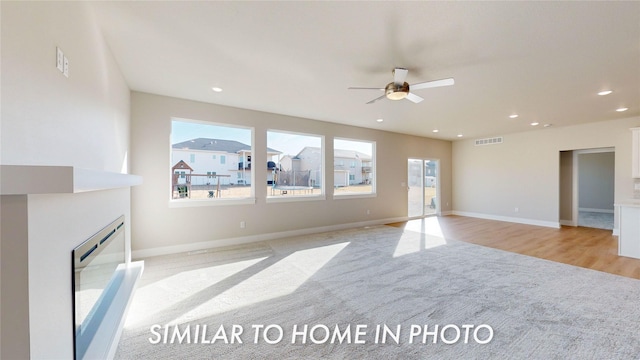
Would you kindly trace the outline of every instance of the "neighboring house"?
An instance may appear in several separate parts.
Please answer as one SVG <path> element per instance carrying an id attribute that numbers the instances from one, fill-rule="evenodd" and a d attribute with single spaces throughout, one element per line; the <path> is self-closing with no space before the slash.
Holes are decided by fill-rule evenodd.
<path id="1" fill-rule="evenodd" d="M 354 150 L 348 150 L 336 149 L 334 152 L 334 172 L 342 171 L 348 173 L 348 185 L 365 184 L 371 183 L 372 173 L 372 160 L 371 156 Z M 336 186 L 340 186 L 337 183 Z"/>
<path id="2" fill-rule="evenodd" d="M 206 176 L 193 176 L 192 185 L 214 185 L 219 181 L 221 185 L 247 185 L 251 184 L 251 176 L 252 166 L 251 161 L 252 151 L 251 146 L 234 140 L 229 140 L 205 138 L 198 138 L 178 143 L 172 145 L 172 166 L 183 160 L 192 169 L 194 175 L 208 175 Z M 281 153 L 276 150 L 268 148 L 267 152 L 268 158 Z M 265 164 L 264 170 L 270 172 L 268 168 L 271 164 Z"/>
<path id="3" fill-rule="evenodd" d="M 350 150 L 334 149 L 334 187 L 362 184 L 370 184 L 372 176 L 372 156 L 361 152 Z M 321 149 L 317 147 L 305 147 L 293 158 L 294 162 L 299 160 L 299 170 L 311 170 L 312 179 L 319 185 L 322 181 L 321 177 L 322 159 Z M 280 161 L 284 169 L 286 164 L 282 162 L 286 157 Z"/>

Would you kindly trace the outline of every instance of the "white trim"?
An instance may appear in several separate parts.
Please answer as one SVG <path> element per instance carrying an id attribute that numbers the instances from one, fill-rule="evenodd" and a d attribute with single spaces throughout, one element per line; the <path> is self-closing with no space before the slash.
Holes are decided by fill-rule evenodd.
<path id="1" fill-rule="evenodd" d="M 301 202 L 308 201 L 321 201 L 326 200 L 326 196 L 323 194 L 317 195 L 284 195 L 280 196 L 274 195 L 267 196 L 266 201 L 267 204 L 272 203 Z"/>
<path id="2" fill-rule="evenodd" d="M 169 208 L 186 208 L 191 207 L 214 206 L 237 205 L 252 205 L 256 203 L 256 198 L 233 198 L 201 199 L 192 199 L 186 198 L 184 199 L 173 199 L 169 200 L 168 205 Z"/>
<path id="3" fill-rule="evenodd" d="M 560 225 L 567 226 L 577 227 L 577 223 L 572 220 L 560 220 Z"/>
<path id="4" fill-rule="evenodd" d="M 335 194 L 335 191 L 333 197 L 334 200 L 345 199 L 369 198 L 373 198 L 377 197 L 377 193 L 356 193 L 358 192 L 351 193 L 347 193 Z"/>
<path id="5" fill-rule="evenodd" d="M 76 193 L 105 190 L 142 185 L 142 177 L 137 175 L 118 173 L 92 169 L 87 169 L 70 166 L 13 165 L 0 165 L 0 191 L 1 195 L 47 194 Z"/>
<path id="6" fill-rule="evenodd" d="M 194 243 L 137 250 L 132 251 L 132 256 L 135 260 L 154 256 L 167 255 L 186 252 L 230 246 L 234 246 L 295 236 L 307 235 L 311 234 L 355 228 L 367 226 L 382 225 L 395 222 L 407 221 L 407 217 L 390 218 L 327 226 L 280 232 L 239 237 L 207 241 Z"/>
<path id="7" fill-rule="evenodd" d="M 471 217 L 492 220 L 510 222 L 531 225 L 547 227 L 556 228 L 560 228 L 560 223 L 558 222 L 537 220 L 522 218 L 509 217 L 487 214 L 469 212 L 459 211 L 454 210 L 453 213 L 455 215 Z"/>
<path id="8" fill-rule="evenodd" d="M 615 210 L 611 209 L 605 209 L 587 208 L 579 208 L 579 211 L 588 212 L 605 213 L 609 213 L 613 214 Z"/>

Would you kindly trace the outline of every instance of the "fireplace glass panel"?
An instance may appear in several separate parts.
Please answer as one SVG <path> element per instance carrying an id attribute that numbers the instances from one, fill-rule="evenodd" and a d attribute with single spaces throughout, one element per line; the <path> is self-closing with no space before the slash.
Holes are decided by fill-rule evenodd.
<path id="1" fill-rule="evenodd" d="M 125 249 L 124 216 L 122 216 L 73 250 L 73 276 L 75 339 L 76 359 L 81 359 L 101 322 L 102 318 L 109 307 L 109 302 L 118 288 L 120 279 L 116 270 L 120 267 L 125 266 Z"/>

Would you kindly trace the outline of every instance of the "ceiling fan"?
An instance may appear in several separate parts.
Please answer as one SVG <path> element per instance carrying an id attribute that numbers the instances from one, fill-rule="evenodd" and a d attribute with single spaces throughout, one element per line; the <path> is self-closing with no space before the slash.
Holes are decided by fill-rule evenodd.
<path id="1" fill-rule="evenodd" d="M 418 90 L 428 88 L 453 85 L 455 80 L 452 78 L 430 81 L 409 85 L 405 80 L 408 70 L 404 68 L 395 68 L 392 72 L 394 77 L 394 81 L 388 84 L 383 88 L 350 87 L 347 89 L 354 90 L 376 90 L 385 91 L 385 94 L 366 103 L 369 104 L 373 103 L 385 97 L 391 100 L 396 100 L 407 99 L 417 104 L 425 99 L 422 98 L 409 91 L 411 90 Z"/>

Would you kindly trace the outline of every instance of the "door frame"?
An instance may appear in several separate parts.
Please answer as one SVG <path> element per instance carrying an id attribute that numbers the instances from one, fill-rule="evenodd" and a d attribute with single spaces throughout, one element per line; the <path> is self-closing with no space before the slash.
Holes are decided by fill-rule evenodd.
<path id="1" fill-rule="evenodd" d="M 418 160 L 422 162 L 421 170 L 422 176 L 421 183 L 422 181 L 422 214 L 418 216 L 409 216 L 409 213 L 407 212 L 407 219 L 417 219 L 435 216 L 441 216 L 442 212 L 441 207 L 441 185 L 440 166 L 441 162 L 439 158 L 419 157 L 408 157 L 406 162 L 407 168 L 405 172 L 407 189 L 407 196 L 409 191 L 409 175 L 408 173 L 409 169 L 408 164 L 410 160 Z M 424 192 L 425 170 L 427 161 L 434 162 L 436 167 L 436 197 L 435 202 L 436 210 L 434 214 L 425 214 L 424 208 L 425 208 Z M 407 210 L 408 212 L 408 203 L 407 205 Z"/>
<path id="2" fill-rule="evenodd" d="M 595 148 L 589 149 L 573 150 L 573 161 L 572 178 L 573 182 L 572 187 L 572 226 L 578 226 L 579 208 L 579 155 L 583 154 L 598 153 L 608 153 L 610 152 L 615 154 L 615 147 L 606 147 L 602 148 Z M 614 231 L 617 229 L 614 220 Z M 614 189 L 614 203 L 615 201 L 615 187 Z M 615 215 L 615 207 L 614 210 L 614 218 L 618 216 Z M 614 174 L 614 182 L 615 180 L 615 172 Z"/>

